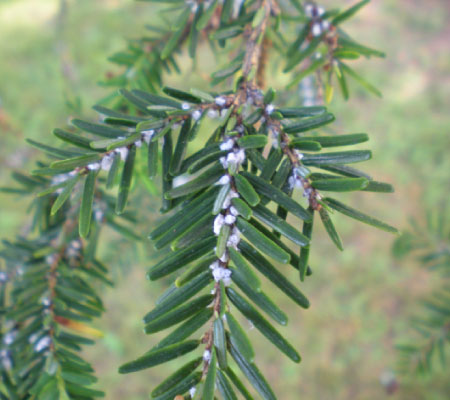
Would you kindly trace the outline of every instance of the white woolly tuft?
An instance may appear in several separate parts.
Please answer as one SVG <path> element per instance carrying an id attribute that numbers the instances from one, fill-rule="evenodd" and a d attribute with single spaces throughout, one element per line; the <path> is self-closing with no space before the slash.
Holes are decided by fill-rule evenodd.
<path id="1" fill-rule="evenodd" d="M 215 99 L 216 106 L 217 104 L 220 108 L 221 107 L 225 105 L 227 101 L 226 98 L 225 98 L 221 96 L 217 97 Z"/>
<path id="2" fill-rule="evenodd" d="M 92 163 L 87 165 L 88 170 L 92 171 L 99 170 L 101 166 L 100 162 L 95 162 L 97 163 Z"/>
<path id="3" fill-rule="evenodd" d="M 223 281 L 226 286 L 228 286 L 231 282 L 231 276 L 232 272 L 230 269 L 222 267 L 218 262 L 214 262 L 216 263 L 211 264 L 210 268 L 212 271 L 213 277 L 216 282 Z"/>
<path id="4" fill-rule="evenodd" d="M 143 141 L 147 144 L 149 144 L 155 132 L 154 130 L 146 130 L 141 132 L 142 138 Z"/>
<path id="5" fill-rule="evenodd" d="M 238 216 L 239 214 L 238 210 L 233 206 L 232 205 L 229 209 L 230 213 L 234 216 Z"/>
<path id="6" fill-rule="evenodd" d="M 225 224 L 230 225 L 231 225 L 236 221 L 236 217 L 234 215 L 230 215 L 230 214 L 226 216 L 224 220 Z"/>
<path id="7" fill-rule="evenodd" d="M 101 161 L 101 169 L 105 171 L 109 171 L 112 165 L 113 161 L 113 154 L 111 153 L 104 156 Z"/>
<path id="8" fill-rule="evenodd" d="M 221 229 L 224 224 L 224 218 L 223 214 L 218 214 L 214 220 L 214 224 L 213 229 L 215 235 L 218 236 L 220 233 Z"/>
<path id="9" fill-rule="evenodd" d="M 316 37 L 320 36 L 322 33 L 322 28 L 320 23 L 318 22 L 317 22 L 312 25 L 311 30 L 312 35 Z"/>
<path id="10" fill-rule="evenodd" d="M 205 350 L 203 354 L 203 359 L 204 361 L 209 363 L 209 362 L 211 359 L 211 352 L 209 350 Z"/>
<path id="11" fill-rule="evenodd" d="M 202 112 L 198 110 L 196 110 L 192 112 L 192 118 L 197 121 L 201 118 L 202 114 Z"/>
<path id="12" fill-rule="evenodd" d="M 223 175 L 216 183 L 216 185 L 226 185 L 230 183 L 230 176 L 228 175 Z"/>
<path id="13" fill-rule="evenodd" d="M 128 155 L 128 153 L 129 151 L 127 147 L 121 147 L 116 149 L 115 148 L 115 152 L 119 154 L 121 158 L 122 161 L 125 161 Z"/>
<path id="14" fill-rule="evenodd" d="M 234 140 L 231 138 L 230 138 L 220 144 L 220 150 L 224 151 L 231 150 L 233 148 L 234 144 Z"/>
<path id="15" fill-rule="evenodd" d="M 36 352 L 40 352 L 45 349 L 49 347 L 51 343 L 51 338 L 48 336 L 44 336 L 38 341 L 34 347 L 34 349 Z"/>
<path id="16" fill-rule="evenodd" d="M 228 262 L 229 258 L 228 252 L 226 250 L 219 259 L 221 261 L 225 263 Z"/>

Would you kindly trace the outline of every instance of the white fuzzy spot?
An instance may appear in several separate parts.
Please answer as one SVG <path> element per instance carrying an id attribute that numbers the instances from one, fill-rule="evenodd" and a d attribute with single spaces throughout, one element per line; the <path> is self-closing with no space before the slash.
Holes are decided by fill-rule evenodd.
<path id="1" fill-rule="evenodd" d="M 51 255 L 46 256 L 45 260 L 48 265 L 52 265 L 56 260 L 56 256 L 55 254 L 51 254 Z"/>
<path id="2" fill-rule="evenodd" d="M 231 197 L 229 192 L 225 199 L 222 205 L 223 210 L 224 209 L 228 209 L 230 207 L 231 203 Z"/>
<path id="3" fill-rule="evenodd" d="M 271 115 L 274 110 L 274 106 L 271 104 L 270 104 L 266 106 L 265 111 L 268 115 Z"/>
<path id="4" fill-rule="evenodd" d="M 228 262 L 229 258 L 228 252 L 226 250 L 219 259 L 221 261 L 225 263 Z"/>
<path id="5" fill-rule="evenodd" d="M 191 387 L 189 391 L 189 396 L 190 394 L 191 399 L 194 398 L 196 392 L 196 388 L 195 387 Z"/>
<path id="6" fill-rule="evenodd" d="M 230 138 L 220 144 L 220 150 L 224 151 L 231 150 L 234 146 L 234 140 L 231 138 Z"/>
<path id="7" fill-rule="evenodd" d="M 221 107 L 225 105 L 227 101 L 226 98 L 225 98 L 221 96 L 217 97 L 215 99 L 216 106 L 217 104 L 220 108 Z"/>
<path id="8" fill-rule="evenodd" d="M 125 147 L 126 146 L 115 149 L 115 152 L 119 154 L 121 158 L 122 161 L 125 161 L 128 155 L 129 150 L 128 149 L 129 148 Z"/>
<path id="9" fill-rule="evenodd" d="M 34 349 L 36 352 L 40 352 L 45 349 L 49 347 L 51 343 L 51 338 L 48 336 L 44 336 L 38 341 L 34 347 Z"/>
<path id="10" fill-rule="evenodd" d="M 12 344 L 14 341 L 17 335 L 17 331 L 15 330 L 11 330 L 13 331 L 10 331 L 4 335 L 3 340 L 4 344 L 8 346 Z"/>
<path id="11" fill-rule="evenodd" d="M 316 37 L 320 36 L 322 33 L 322 28 L 320 23 L 318 22 L 317 22 L 312 25 L 311 30 L 312 35 Z"/>
<path id="12" fill-rule="evenodd" d="M 323 20 L 321 23 L 321 27 L 323 31 L 327 31 L 330 27 L 330 22 L 326 20 Z"/>
<path id="13" fill-rule="evenodd" d="M 184 102 L 183 104 L 182 102 L 181 108 L 184 110 L 188 110 L 190 109 L 190 105 L 188 103 Z"/>
<path id="14" fill-rule="evenodd" d="M 222 206 L 223 209 L 227 209 L 230 207 L 231 203 L 231 199 L 234 198 L 238 198 L 239 196 L 239 194 L 235 191 L 233 189 L 229 191 L 228 194 L 225 199 Z"/>
<path id="15" fill-rule="evenodd" d="M 113 158 L 113 153 L 109 153 L 102 158 L 101 163 L 101 169 L 105 171 L 109 171 L 112 165 L 114 157 Z"/>
<path id="16" fill-rule="evenodd" d="M 214 220 L 214 224 L 213 229 L 215 235 L 218 236 L 220 233 L 221 229 L 224 224 L 224 218 L 223 214 L 218 214 Z"/>
<path id="17" fill-rule="evenodd" d="M 316 6 L 316 11 L 318 15 L 318 16 L 322 16 L 325 12 L 325 10 L 322 6 L 318 6 L 317 8 Z"/>
<path id="18" fill-rule="evenodd" d="M 245 157 L 246 158 L 244 149 L 239 149 L 236 154 L 236 157 L 238 164 L 241 164 L 245 161 Z"/>
<path id="19" fill-rule="evenodd" d="M 203 360 L 208 363 L 210 362 L 211 358 L 211 352 L 209 350 L 205 350 L 203 354 Z"/>
<path id="20" fill-rule="evenodd" d="M 295 153 L 298 159 L 298 160 L 302 160 L 304 158 L 304 154 L 297 150 L 295 150 Z"/>
<path id="21" fill-rule="evenodd" d="M 227 157 L 220 157 L 220 159 L 219 160 L 224 169 L 227 169 L 228 165 L 226 158 Z"/>
<path id="22" fill-rule="evenodd" d="M 140 148 L 141 146 L 142 148 L 142 140 L 138 139 L 140 140 L 138 140 L 134 143 L 136 147 Z"/>
<path id="23" fill-rule="evenodd" d="M 202 112 L 200 110 L 196 110 L 192 112 L 192 118 L 197 121 L 201 118 L 202 114 Z"/>
<path id="24" fill-rule="evenodd" d="M 94 217 L 95 221 L 100 222 L 102 222 L 104 215 L 104 214 L 103 210 L 99 209 L 96 209 L 94 213 Z"/>
<path id="25" fill-rule="evenodd" d="M 51 305 L 51 301 L 48 297 L 44 297 L 43 299 L 42 297 L 41 304 L 45 307 L 49 307 Z"/>
<path id="26" fill-rule="evenodd" d="M 229 237 L 227 243 L 227 247 L 233 247 L 236 251 L 237 249 L 237 247 L 240 241 L 240 233 L 236 228 L 236 233 L 233 228 L 233 232 Z"/>
<path id="27" fill-rule="evenodd" d="M 218 185 L 226 185 L 230 183 L 230 176 L 228 175 L 224 175 L 215 183 Z"/>
<path id="28" fill-rule="evenodd" d="M 211 263 L 209 267 L 211 270 L 215 270 L 214 269 L 219 267 L 220 266 L 219 261 L 215 260 L 217 261 L 214 261 L 212 264 Z"/>
<path id="29" fill-rule="evenodd" d="M 141 132 L 142 138 L 143 139 L 145 143 L 149 144 L 155 132 L 154 130 L 146 130 Z"/>
<path id="30" fill-rule="evenodd" d="M 229 152 L 227 156 L 227 161 L 228 165 L 232 164 L 233 165 L 237 165 L 237 158 L 235 153 L 233 152 Z"/>
<path id="31" fill-rule="evenodd" d="M 71 173 L 75 171 L 71 171 L 70 173 L 66 174 L 59 174 L 52 177 L 51 183 L 52 185 L 56 185 L 64 182 L 72 176 Z"/>
<path id="32" fill-rule="evenodd" d="M 228 286 L 231 282 L 231 276 L 232 272 L 230 269 L 222 267 L 217 261 L 210 266 L 211 270 L 212 268 L 212 273 L 213 277 L 216 282 L 223 281 L 226 286 Z"/>
<path id="33" fill-rule="evenodd" d="M 234 216 L 238 216 L 239 214 L 238 210 L 233 206 L 232 205 L 229 209 L 230 213 Z"/>
<path id="34" fill-rule="evenodd" d="M 226 216 L 224 220 L 225 224 L 229 225 L 233 224 L 236 220 L 236 217 L 233 215 L 230 214 Z"/>
<path id="35" fill-rule="evenodd" d="M 237 170 L 245 160 L 246 156 L 245 157 L 245 152 L 242 148 L 238 150 L 233 152 L 228 153 L 226 160 L 227 166 L 230 167 L 230 166 L 235 170 Z"/>
<path id="36" fill-rule="evenodd" d="M 101 166 L 100 162 L 95 162 L 97 163 L 92 163 L 87 165 L 88 170 L 93 171 L 99 170 Z"/>
<path id="37" fill-rule="evenodd" d="M 303 183 L 301 179 L 294 173 L 294 175 L 291 175 L 288 180 L 289 185 L 291 189 L 297 188 L 301 188 L 303 187 Z"/>
<path id="38" fill-rule="evenodd" d="M 82 245 L 81 241 L 79 240 L 72 240 L 69 244 L 70 247 L 76 249 L 81 249 Z"/>

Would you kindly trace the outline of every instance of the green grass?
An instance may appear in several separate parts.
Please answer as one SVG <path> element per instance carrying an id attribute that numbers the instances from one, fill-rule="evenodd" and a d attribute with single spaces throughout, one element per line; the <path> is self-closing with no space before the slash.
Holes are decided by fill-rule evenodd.
<path id="1" fill-rule="evenodd" d="M 317 400 L 380 399 L 387 395 L 378 380 L 382 372 L 395 366 L 394 344 L 408 332 L 408 319 L 416 310 L 417 299 L 429 290 L 430 277 L 416 265 L 395 263 L 390 255 L 391 235 L 336 215 L 336 224 L 343 237 L 346 252 L 338 253 L 320 227 L 313 246 L 311 263 L 315 273 L 300 286 L 313 304 L 307 312 L 297 308 L 287 299 L 273 289 L 273 295 L 290 317 L 290 324 L 281 330 L 300 350 L 303 360 L 299 366 L 282 357 L 255 331 L 251 331 L 257 353 L 257 360 L 273 384 L 280 399 L 295 400 L 300 398 Z M 372 139 L 367 146 L 374 150 L 374 159 L 366 165 L 366 171 L 378 179 L 394 183 L 396 194 L 384 195 L 365 193 L 351 196 L 353 204 L 401 228 L 405 226 L 409 215 L 422 216 L 424 207 L 435 207 L 447 200 L 450 162 L 446 152 L 448 148 L 450 69 L 445 31 L 449 10 L 444 2 L 432 1 L 425 11 L 413 1 L 373 2 L 351 25 L 351 30 L 361 41 L 386 50 L 388 59 L 362 62 L 356 67 L 383 91 L 383 100 L 368 96 L 351 82 L 352 98 L 347 104 L 337 97 L 331 107 L 338 117 L 334 130 L 343 133 L 367 131 Z M 144 23 L 153 18 L 150 4 L 122 0 L 94 2 L 86 0 L 70 1 L 62 28 L 57 25 L 58 2 L 53 0 L 14 0 L 0 4 L 0 95 L 2 107 L 0 111 L 0 177 L 2 184 L 9 183 L 10 168 L 30 168 L 37 154 L 23 143 L 26 137 L 51 142 L 51 129 L 65 124 L 70 115 L 94 116 L 89 107 L 107 92 L 95 85 L 111 67 L 105 58 L 124 44 L 123 36 L 130 37 L 142 32 Z M 147 399 L 149 391 L 171 368 L 165 367 L 120 377 L 116 372 L 118 366 L 149 349 L 157 340 L 143 335 L 141 318 L 153 305 L 165 284 L 146 283 L 143 279 L 146 269 L 152 262 L 151 246 L 148 242 L 134 250 L 116 236 L 109 235 L 114 245 L 102 246 L 103 257 L 113 268 L 118 287 L 105 292 L 108 311 L 100 323 L 107 334 L 97 347 L 86 350 L 86 355 L 96 366 L 108 399 Z M 445 371 L 438 371 L 429 378 L 401 377 L 396 399 L 446 399 L 450 389 Z M 25 226 L 24 210 L 29 200 L 1 195 L 0 227 L 4 237 L 12 237 Z M 68 99 L 82 102 L 81 111 L 66 104 Z M 150 231 L 153 215 L 140 228 L 144 234 Z M 118 246 L 122 249 L 119 258 L 107 250 Z M 151 210 L 157 210 L 160 199 L 151 199 Z M 286 271 L 293 281 L 298 282 L 295 271 Z M 203 81 L 198 78 L 195 83 L 199 88 Z M 177 78 L 171 78 L 171 84 L 177 84 Z"/>

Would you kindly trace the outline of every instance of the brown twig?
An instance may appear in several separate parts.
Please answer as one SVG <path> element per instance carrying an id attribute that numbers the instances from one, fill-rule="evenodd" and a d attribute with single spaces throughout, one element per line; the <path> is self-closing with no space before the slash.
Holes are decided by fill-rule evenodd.
<path id="1" fill-rule="evenodd" d="M 271 41 L 268 38 L 266 34 L 263 39 L 262 46 L 260 54 L 257 68 L 256 79 L 256 84 L 262 89 L 266 88 L 265 87 L 265 75 L 268 59 L 269 50 L 271 45 Z"/>

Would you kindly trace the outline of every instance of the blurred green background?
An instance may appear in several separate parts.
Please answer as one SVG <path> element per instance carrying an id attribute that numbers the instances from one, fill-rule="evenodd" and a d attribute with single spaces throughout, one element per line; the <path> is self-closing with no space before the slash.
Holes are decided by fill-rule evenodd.
<path id="1" fill-rule="evenodd" d="M 432 290 L 434 277 L 413 263 L 397 263 L 391 256 L 392 236 L 336 215 L 336 223 L 347 249 L 339 255 L 319 226 L 312 251 L 313 276 L 300 287 L 311 299 L 312 307 L 308 311 L 301 310 L 274 289 L 271 293 L 290 316 L 290 324 L 281 330 L 301 352 L 303 360 L 298 366 L 281 357 L 256 331 L 251 332 L 259 364 L 272 383 L 279 398 L 288 400 L 303 399 L 380 399 L 389 397 L 379 380 L 382 374 L 395 368 L 394 344 L 409 333 L 409 318 L 416 312 L 418 299 Z M 362 42 L 386 51 L 388 59 L 357 62 L 354 67 L 384 91 L 384 99 L 371 97 L 352 85 L 352 98 L 346 103 L 337 95 L 330 108 L 338 116 L 335 130 L 342 133 L 368 131 L 375 158 L 364 166 L 376 179 L 394 183 L 397 193 L 386 195 L 365 193 L 352 195 L 352 204 L 403 229 L 410 216 L 423 217 L 425 208 L 433 209 L 447 202 L 450 172 L 448 152 L 450 141 L 450 59 L 448 46 L 450 35 L 450 3 L 446 0 L 379 0 L 364 9 L 346 28 Z M 90 107 L 108 92 L 95 84 L 114 68 L 105 58 L 125 45 L 124 39 L 144 34 L 144 24 L 155 20 L 152 4 L 126 0 L 10 0 L 1 0 L 0 5 L 0 177 L 2 187 L 10 183 L 10 170 L 31 168 L 38 154 L 23 141 L 26 137 L 48 142 L 52 140 L 51 129 L 65 124 L 72 115 L 96 118 Z M 141 317 L 152 308 L 165 283 L 151 284 L 144 280 L 145 269 L 151 264 L 152 246 L 149 242 L 134 247 L 108 231 L 109 240 L 102 250 L 102 258 L 111 265 L 117 285 L 105 293 L 107 312 L 100 324 L 106 335 L 96 348 L 86 349 L 86 356 L 97 368 L 108 399 L 146 399 L 150 390 L 175 364 L 125 376 L 116 374 L 118 365 L 148 350 L 157 340 L 142 333 Z M 398 377 L 399 387 L 392 397 L 398 399 L 449 399 L 450 383 L 448 373 L 438 367 L 431 377 Z M 29 199 L 0 195 L 0 227 L 3 237 L 12 238 L 18 233 L 26 231 L 27 218 L 25 212 Z M 144 235 L 156 217 L 147 213 L 160 207 L 156 197 L 149 208 L 141 210 L 145 218 L 139 228 Z M 324 0 L 324 6 L 342 6 L 353 2 Z M 299 280 L 293 270 L 286 270 L 294 282 Z M 203 81 L 196 77 L 193 84 L 200 88 Z M 116 251 L 119 245 L 122 250 L 118 258 Z M 186 58 L 187 72 L 191 62 Z M 182 79 L 173 76 L 172 82 Z"/>

